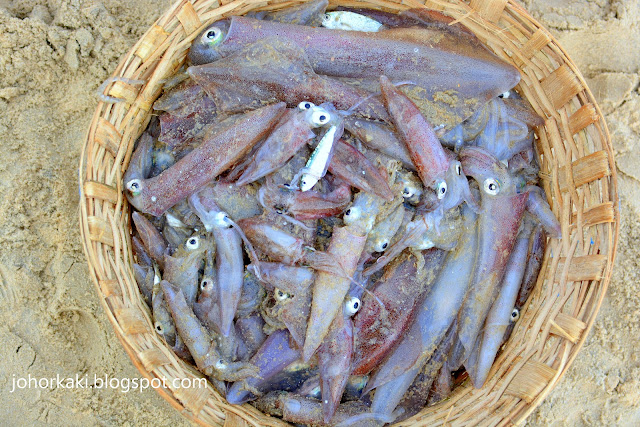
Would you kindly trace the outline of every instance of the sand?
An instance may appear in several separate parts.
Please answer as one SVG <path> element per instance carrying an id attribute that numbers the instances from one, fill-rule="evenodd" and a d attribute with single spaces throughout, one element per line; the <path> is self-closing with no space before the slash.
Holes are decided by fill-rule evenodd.
<path id="1" fill-rule="evenodd" d="M 167 0 L 106 1 L 65 0 L 0 0 L 0 198 L 0 388 L 0 419 L 7 425 L 116 425 L 189 424 L 153 390 L 123 392 L 123 388 L 90 388 L 95 376 L 129 380 L 140 377 L 117 340 L 98 301 L 88 273 L 79 238 L 77 215 L 78 192 L 77 169 L 81 144 L 96 104 L 95 91 L 125 53 L 171 2 Z M 639 263 L 640 155 L 637 150 L 640 133 L 640 94 L 638 90 L 640 59 L 640 0 L 617 1 L 547 0 L 524 3 L 557 36 L 584 73 L 607 116 L 617 157 L 623 224 L 617 261 L 610 289 L 589 339 L 565 378 L 528 420 L 531 425 L 640 424 L 640 354 L 637 350 L 640 327 Z M 56 378 L 80 377 L 82 387 L 68 387 L 55 381 L 12 391 L 17 378 Z"/>

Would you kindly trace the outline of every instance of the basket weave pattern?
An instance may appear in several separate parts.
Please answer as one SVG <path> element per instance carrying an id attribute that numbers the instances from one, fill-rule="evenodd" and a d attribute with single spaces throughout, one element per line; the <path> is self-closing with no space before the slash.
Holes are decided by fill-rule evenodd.
<path id="1" fill-rule="evenodd" d="M 457 388 L 449 399 L 397 425 L 502 425 L 516 423 L 528 416 L 562 377 L 580 350 L 595 319 L 610 280 L 620 225 L 616 176 L 611 143 L 604 119 L 580 72 L 551 34 L 513 0 L 438 0 L 366 1 L 338 0 L 335 4 L 395 11 L 424 6 L 441 11 L 467 27 L 498 56 L 519 68 L 523 78 L 517 89 L 546 121 L 537 131 L 536 150 L 539 156 L 541 184 L 562 227 L 562 238 L 549 241 L 538 282 L 506 347 L 497 359 L 484 387 L 478 391 L 468 384 Z M 226 16 L 243 14 L 254 9 L 279 9 L 305 0 L 232 0 L 182 0 L 175 3 L 131 49 L 112 75 L 146 82 L 142 86 L 117 81 L 108 86 L 104 94 L 124 100 L 117 104 L 98 103 L 82 152 L 79 174 L 81 187 L 80 206 L 81 234 L 90 272 L 106 312 L 122 344 L 140 373 L 149 379 L 162 378 L 170 385 L 174 378 L 199 378 L 201 374 L 175 356 L 154 330 L 151 315 L 138 290 L 132 271 L 130 208 L 124 196 L 122 179 L 136 140 L 150 121 L 152 104 L 161 93 L 162 83 L 183 65 L 192 40 L 207 25 Z M 202 425 L 228 425 L 281 426 L 287 423 L 264 415 L 250 405 L 232 406 L 210 386 L 197 388 L 164 388 L 156 390 L 186 417 Z"/>

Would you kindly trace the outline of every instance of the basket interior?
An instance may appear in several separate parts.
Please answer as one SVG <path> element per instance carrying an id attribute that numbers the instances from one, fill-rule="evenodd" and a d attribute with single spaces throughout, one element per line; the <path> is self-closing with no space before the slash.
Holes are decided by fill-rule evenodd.
<path id="1" fill-rule="evenodd" d="M 546 123 L 537 129 L 535 145 L 541 167 L 540 182 L 562 227 L 562 238 L 549 241 L 538 282 L 507 344 L 495 362 L 486 385 L 478 391 L 467 383 L 457 388 L 450 398 L 397 425 L 434 425 L 450 422 L 458 424 L 503 424 L 521 421 L 544 399 L 571 364 L 583 344 L 597 314 L 609 282 L 618 239 L 619 221 L 617 186 L 611 142 L 604 119 L 580 72 L 551 34 L 513 0 L 427 0 L 406 0 L 401 3 L 386 0 L 332 1 L 332 6 L 366 7 L 396 12 L 415 7 L 426 7 L 443 12 L 474 32 L 495 54 L 518 68 L 523 78 L 517 89 Z M 177 1 L 136 43 L 114 71 L 113 76 L 145 81 L 143 85 L 114 81 L 104 93 L 123 101 L 115 104 L 99 103 L 85 139 L 79 172 L 81 186 L 80 219 L 82 238 L 91 274 L 102 303 L 120 341 L 143 377 L 166 379 L 169 385 L 174 378 L 196 378 L 202 375 L 176 357 L 154 330 L 149 310 L 140 295 L 132 271 L 130 210 L 122 191 L 122 180 L 135 142 L 150 121 L 152 104 L 161 92 L 163 82 L 183 65 L 190 43 L 204 27 L 221 18 L 258 9 L 271 10 L 290 6 L 301 1 Z M 282 421 L 262 414 L 250 405 L 231 406 L 212 388 L 165 388 L 156 390 L 189 419 L 206 425 L 285 425 Z"/>

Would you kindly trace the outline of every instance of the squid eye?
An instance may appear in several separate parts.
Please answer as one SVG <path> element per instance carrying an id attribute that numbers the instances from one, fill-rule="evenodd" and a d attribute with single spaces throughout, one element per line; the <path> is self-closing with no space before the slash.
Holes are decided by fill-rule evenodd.
<path id="1" fill-rule="evenodd" d="M 358 312 L 361 306 L 361 302 L 359 298 L 355 297 L 353 297 L 346 301 L 346 303 L 345 307 L 347 315 L 353 315 Z"/>
<path id="2" fill-rule="evenodd" d="M 142 190 L 142 181 L 139 179 L 134 179 L 130 181 L 126 184 L 126 188 L 133 196 L 137 196 L 141 194 Z"/>
<path id="3" fill-rule="evenodd" d="M 327 112 L 321 109 L 318 109 L 311 114 L 311 118 L 310 120 L 312 125 L 317 127 L 325 125 L 325 124 L 329 123 L 331 117 L 330 116 Z"/>
<path id="4" fill-rule="evenodd" d="M 161 323 L 159 322 L 155 322 L 154 327 L 157 332 L 161 334 L 163 333 L 164 329 Z"/>
<path id="5" fill-rule="evenodd" d="M 203 279 L 200 285 L 200 289 L 201 291 L 205 291 L 209 290 L 210 286 L 210 281 L 207 279 Z"/>
<path id="6" fill-rule="evenodd" d="M 376 252 L 381 252 L 385 250 L 388 246 L 388 242 L 386 241 L 382 242 L 382 243 L 380 242 L 376 243 L 375 247 L 374 248 Z"/>
<path id="7" fill-rule="evenodd" d="M 221 359 L 219 359 L 215 364 L 215 369 L 218 370 L 224 370 L 227 368 L 227 364 Z"/>
<path id="8" fill-rule="evenodd" d="M 402 194 L 404 198 L 410 198 L 415 194 L 413 190 L 407 187 L 405 187 Z"/>
<path id="9" fill-rule="evenodd" d="M 503 93 L 497 96 L 500 98 L 509 98 L 511 94 L 510 91 L 507 91 Z"/>
<path id="10" fill-rule="evenodd" d="M 301 110 L 309 110 L 314 107 L 315 107 L 315 104 L 312 103 L 307 101 L 303 101 L 298 104 L 298 108 Z"/>
<path id="11" fill-rule="evenodd" d="M 519 320 L 520 316 L 520 312 L 518 308 L 514 308 L 510 316 L 510 320 L 511 322 L 515 322 Z"/>
<path id="12" fill-rule="evenodd" d="M 496 196 L 495 195 L 499 194 L 500 190 L 499 182 L 496 180 L 492 178 L 488 178 L 484 181 L 483 186 L 483 188 L 486 193 L 492 195 Z"/>
<path id="13" fill-rule="evenodd" d="M 447 185 L 445 181 L 443 181 L 439 183 L 436 188 L 437 196 L 438 199 L 443 199 L 447 192 Z"/>
<path id="14" fill-rule="evenodd" d="M 210 46 L 214 46 L 221 41 L 223 37 L 223 33 L 221 29 L 217 27 L 213 26 L 208 29 L 203 35 L 201 40 L 205 44 Z"/>
<path id="15" fill-rule="evenodd" d="M 230 228 L 232 225 L 230 220 L 228 216 L 225 212 L 217 212 L 214 217 L 214 221 L 215 225 L 219 228 Z"/>
<path id="16" fill-rule="evenodd" d="M 348 209 L 347 210 L 344 215 L 344 219 L 345 223 L 351 223 L 359 218 L 360 218 L 361 214 L 360 208 L 356 207 L 352 207 Z"/>
<path id="17" fill-rule="evenodd" d="M 276 300 L 280 301 L 284 301 L 290 298 L 290 295 L 287 293 L 281 290 L 276 288 L 274 293 Z"/>
<path id="18" fill-rule="evenodd" d="M 458 176 L 462 175 L 461 165 L 460 164 L 456 164 L 455 169 Z"/>
<path id="19" fill-rule="evenodd" d="M 200 244 L 200 238 L 196 236 L 195 236 L 188 238 L 185 244 L 186 249 L 190 250 L 194 250 L 199 248 Z"/>

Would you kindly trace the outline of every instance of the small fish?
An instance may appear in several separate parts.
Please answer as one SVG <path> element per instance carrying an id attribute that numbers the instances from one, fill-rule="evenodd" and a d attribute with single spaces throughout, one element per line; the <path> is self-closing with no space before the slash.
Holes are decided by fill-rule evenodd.
<path id="1" fill-rule="evenodd" d="M 330 160 L 334 143 L 340 136 L 342 125 L 332 125 L 324 135 L 314 150 L 305 167 L 300 182 L 300 190 L 304 192 L 312 189 L 316 184 L 325 174 Z"/>
<path id="2" fill-rule="evenodd" d="M 346 11 L 334 11 L 325 13 L 324 17 L 322 21 L 322 26 L 329 29 L 334 29 L 351 31 L 376 32 L 382 29 L 383 25 L 379 22 L 369 17 L 352 12 Z"/>

